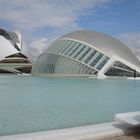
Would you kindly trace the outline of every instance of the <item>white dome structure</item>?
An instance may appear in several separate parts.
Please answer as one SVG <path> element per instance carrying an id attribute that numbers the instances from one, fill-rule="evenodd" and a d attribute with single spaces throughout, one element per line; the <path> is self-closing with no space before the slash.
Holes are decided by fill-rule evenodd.
<path id="1" fill-rule="evenodd" d="M 0 30 L 0 73 L 18 73 L 27 72 L 27 73 L 31 71 L 31 64 L 27 57 L 21 53 L 21 35 L 18 31 L 18 33 L 13 32 L 9 32 L 5 30 L 1 29 Z"/>
<path id="2" fill-rule="evenodd" d="M 37 75 L 43 74 L 69 76 L 86 76 L 90 77 L 95 76 L 100 78 L 113 76 L 117 76 L 122 77 L 122 76 L 131 77 L 140 76 L 140 62 L 132 51 L 120 41 L 110 36 L 103 33 L 96 32 L 84 30 L 80 30 L 82 31 L 78 31 L 66 34 L 58 39 L 48 47 L 44 53 L 40 55 L 36 63 L 33 68 L 32 74 Z"/>
<path id="3" fill-rule="evenodd" d="M 1 49 L 0 54 L 0 60 L 4 59 L 5 57 L 12 54 L 17 53 L 19 52 L 19 48 L 17 51 L 16 47 L 13 46 L 12 39 L 8 33 L 9 32 L 4 31 L 6 30 L 0 29 L 0 44 L 1 48 L 0 49 Z M 16 44 L 17 43 L 13 44 L 16 45 Z"/>

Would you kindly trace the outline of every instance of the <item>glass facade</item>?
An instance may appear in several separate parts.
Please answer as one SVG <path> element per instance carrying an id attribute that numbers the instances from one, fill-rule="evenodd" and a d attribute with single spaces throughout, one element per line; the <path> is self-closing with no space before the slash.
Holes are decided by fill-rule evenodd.
<path id="1" fill-rule="evenodd" d="M 94 49 L 87 45 L 76 41 L 70 40 L 57 40 L 41 55 L 34 66 L 33 71 L 33 73 L 40 74 L 49 74 L 76 75 L 97 75 L 98 71 L 102 69 L 103 66 L 107 63 L 110 58 L 102 53 Z"/>
<path id="2" fill-rule="evenodd" d="M 73 75 L 89 75 L 93 74 L 93 75 L 97 73 L 96 70 L 92 69 L 93 68 L 88 67 L 81 63 L 68 58 L 67 57 L 55 54 L 51 54 L 47 53 L 48 54 L 43 54 L 40 58 L 35 66 L 36 67 L 38 67 L 38 71 L 35 70 L 35 72 L 42 74 L 56 74 Z"/>
<path id="3" fill-rule="evenodd" d="M 120 77 L 124 76 L 129 77 L 136 77 L 134 76 L 139 77 L 140 77 L 140 72 L 139 74 L 136 70 L 135 72 L 135 69 L 133 69 L 122 63 L 118 61 L 116 61 L 112 67 L 105 73 L 105 75 L 110 76 L 115 76 L 119 77 L 120 75 Z"/>

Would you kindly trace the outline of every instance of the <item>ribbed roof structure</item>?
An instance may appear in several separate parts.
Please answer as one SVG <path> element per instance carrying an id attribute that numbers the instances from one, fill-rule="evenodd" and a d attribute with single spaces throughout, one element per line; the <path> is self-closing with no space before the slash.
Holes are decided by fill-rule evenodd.
<path id="1" fill-rule="evenodd" d="M 103 33 L 85 30 L 80 30 L 82 31 L 77 31 L 66 34 L 59 38 L 55 41 L 41 54 L 36 62 L 36 64 L 34 65 L 32 73 L 35 75 L 46 74 L 65 76 L 82 76 L 93 77 L 95 76 L 99 78 L 108 77 L 112 76 L 113 77 L 136 77 L 136 76 L 140 77 L 140 62 L 137 58 L 135 54 L 124 44 L 120 41 L 110 36 Z"/>
<path id="2" fill-rule="evenodd" d="M 137 58 L 135 54 L 124 44 L 120 41 L 115 38 L 112 37 L 106 34 L 98 32 L 86 30 L 79 30 L 81 31 L 77 31 L 69 33 L 65 35 L 60 38 L 61 39 L 65 38 L 72 39 L 86 43 L 102 52 L 107 55 L 111 57 L 114 55 L 121 57 L 121 58 L 126 60 L 130 62 L 131 63 L 135 64 L 136 66 L 140 67 L 140 62 Z"/>

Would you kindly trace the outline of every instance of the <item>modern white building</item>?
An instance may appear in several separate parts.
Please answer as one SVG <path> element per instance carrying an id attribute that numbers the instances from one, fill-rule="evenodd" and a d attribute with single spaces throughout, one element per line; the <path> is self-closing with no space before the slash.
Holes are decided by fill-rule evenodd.
<path id="1" fill-rule="evenodd" d="M 31 71 L 31 64 L 27 57 L 23 54 L 21 52 L 22 45 L 21 36 L 19 33 L 13 32 L 9 32 L 3 29 L 0 29 L 0 73 L 13 73 L 17 74 L 20 73 L 30 73 Z"/>
<path id="2" fill-rule="evenodd" d="M 62 76 L 79 76 L 96 77 L 100 78 L 109 77 L 133 77 L 140 76 L 140 62 L 132 51 L 120 41 L 110 36 L 103 33 L 96 32 L 85 30 L 80 30 L 82 31 L 77 31 L 70 33 L 67 34 L 59 38 L 48 47 L 45 52 L 38 57 L 38 59 L 34 65 L 32 70 L 32 74 L 35 75 L 41 75 Z"/>

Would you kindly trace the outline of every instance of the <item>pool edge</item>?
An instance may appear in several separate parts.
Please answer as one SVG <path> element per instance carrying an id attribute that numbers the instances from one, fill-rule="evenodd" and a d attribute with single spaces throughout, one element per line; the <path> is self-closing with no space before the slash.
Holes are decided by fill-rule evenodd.
<path id="1" fill-rule="evenodd" d="M 84 126 L 71 128 L 62 129 L 45 131 L 41 132 L 29 133 L 25 134 L 21 134 L 4 136 L 0 136 L 0 140 L 46 140 L 44 139 L 51 140 L 85 140 L 90 139 L 95 140 L 99 140 L 103 139 L 108 138 L 125 135 L 131 134 L 137 131 L 137 129 L 127 124 L 123 124 L 115 122 L 109 122 L 111 123 L 106 123 L 91 125 Z"/>

